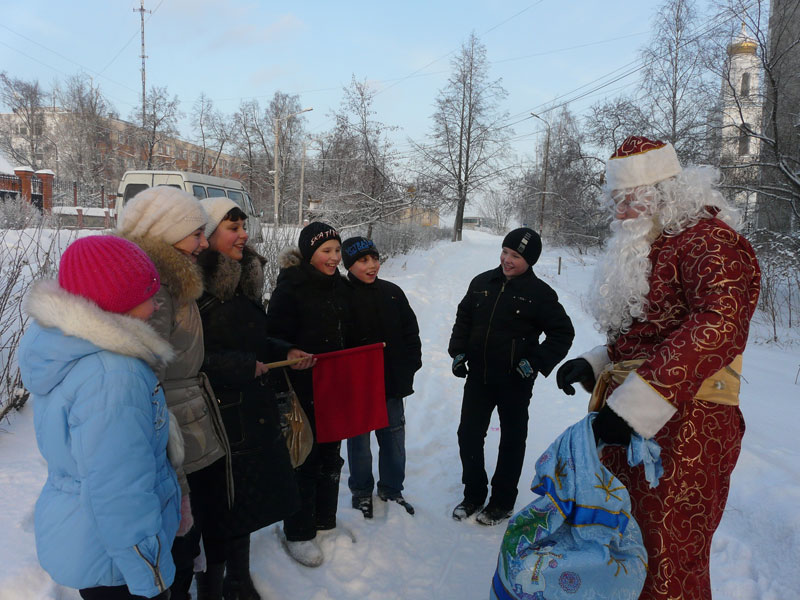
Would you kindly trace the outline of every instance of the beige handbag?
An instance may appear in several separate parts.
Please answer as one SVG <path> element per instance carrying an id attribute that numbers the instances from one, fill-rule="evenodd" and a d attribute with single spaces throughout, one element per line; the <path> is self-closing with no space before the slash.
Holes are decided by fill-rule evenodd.
<path id="1" fill-rule="evenodd" d="M 303 409 L 290 381 L 288 374 L 284 369 L 284 374 L 287 386 L 285 411 L 282 415 L 282 426 L 285 418 L 285 425 L 284 432 L 292 466 L 296 468 L 302 465 L 308 456 L 312 449 L 314 438 L 308 417 Z"/>

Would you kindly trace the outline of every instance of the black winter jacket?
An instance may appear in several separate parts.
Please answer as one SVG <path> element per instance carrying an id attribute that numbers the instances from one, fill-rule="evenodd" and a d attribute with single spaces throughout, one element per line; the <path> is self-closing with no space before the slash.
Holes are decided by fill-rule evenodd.
<path id="1" fill-rule="evenodd" d="M 413 380 L 415 372 L 421 368 L 421 344 L 417 320 L 402 289 L 395 284 L 378 278 L 371 284 L 365 284 L 349 273 L 348 282 L 352 291 L 352 333 L 350 337 L 356 346 L 381 342 L 385 342 L 384 357 L 384 370 L 386 398 L 405 397 L 413 393 Z"/>
<path id="2" fill-rule="evenodd" d="M 475 277 L 470 284 L 467 293 L 459 304 L 448 350 L 451 358 L 465 352 L 471 377 L 478 376 L 486 383 L 517 377 L 516 368 L 521 359 L 527 358 L 534 370 L 547 376 L 566 355 L 574 337 L 574 329 L 554 290 L 534 274 L 532 269 L 518 277 L 507 281 L 500 266 Z M 545 340 L 540 343 L 540 337 L 544 332 Z"/>
<path id="3" fill-rule="evenodd" d="M 325 353 L 345 348 L 349 323 L 349 292 L 344 278 L 338 273 L 328 276 L 320 272 L 308 262 L 303 260 L 297 248 L 283 252 L 279 258 L 281 269 L 267 308 L 267 330 L 271 336 L 284 340 L 309 353 Z M 314 425 L 312 375 L 310 369 L 302 371 L 290 370 L 290 379 L 301 403 Z"/>
<path id="4" fill-rule="evenodd" d="M 204 369 L 220 402 L 220 411 L 231 446 L 235 496 L 232 509 L 221 515 L 214 525 L 224 537 L 244 535 L 289 516 L 299 508 L 299 495 L 283 434 L 274 390 L 263 379 L 255 377 L 255 363 L 284 360 L 292 345 L 267 335 L 266 314 L 260 300 L 263 281 L 263 257 L 246 247 L 242 261 L 236 261 L 214 251 L 207 250 L 200 255 L 199 263 L 203 271 L 205 292 L 198 302 L 203 323 L 205 350 Z"/>

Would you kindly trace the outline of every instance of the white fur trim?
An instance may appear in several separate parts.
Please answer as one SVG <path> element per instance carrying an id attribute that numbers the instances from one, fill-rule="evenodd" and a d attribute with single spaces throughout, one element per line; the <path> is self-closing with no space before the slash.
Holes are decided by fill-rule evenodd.
<path id="1" fill-rule="evenodd" d="M 174 469 L 178 470 L 183 466 L 185 455 L 184 441 L 179 423 L 176 417 L 170 409 L 169 414 L 170 421 L 169 424 L 169 435 L 167 449 L 167 455 Z"/>
<path id="2" fill-rule="evenodd" d="M 153 368 L 174 358 L 174 353 L 170 345 L 159 336 L 152 327 L 143 321 L 124 315 L 104 311 L 94 303 L 82 297 L 68 293 L 53 280 L 35 282 L 25 301 L 25 311 L 42 326 L 56 328 L 65 334 L 89 341 L 101 348 L 120 354 L 142 359 Z"/>
<path id="3" fill-rule="evenodd" d="M 635 372 L 632 372 L 619 387 L 614 390 L 607 400 L 607 404 L 638 433 L 645 438 L 652 438 L 678 410 L 671 404 Z"/>
<path id="4" fill-rule="evenodd" d="M 664 146 L 629 156 L 612 158 L 607 161 L 606 168 L 606 182 L 610 190 L 633 188 L 638 186 L 651 185 L 677 175 L 682 171 L 674 147 L 668 143 Z"/>
<path id="5" fill-rule="evenodd" d="M 611 361 L 608 355 L 607 346 L 603 345 L 599 345 L 578 357 L 585 359 L 591 366 L 593 370 L 595 380 L 597 380 L 600 374 Z"/>

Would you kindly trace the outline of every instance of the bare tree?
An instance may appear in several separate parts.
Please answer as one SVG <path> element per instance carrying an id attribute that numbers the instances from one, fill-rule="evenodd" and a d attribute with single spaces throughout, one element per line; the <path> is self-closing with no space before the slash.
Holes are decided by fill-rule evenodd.
<path id="1" fill-rule="evenodd" d="M 499 161 L 506 149 L 510 130 L 501 126 L 501 121 L 506 115 L 499 112 L 499 105 L 506 94 L 499 80 L 490 81 L 485 47 L 473 32 L 451 63 L 452 72 L 447 83 L 436 99 L 431 142 L 423 146 L 417 145 L 421 158 L 420 171 L 440 189 L 444 201 L 457 210 L 453 231 L 453 241 L 461 241 L 464 210 L 472 192 L 486 185 L 500 170 Z"/>
<path id="2" fill-rule="evenodd" d="M 173 161 L 167 152 L 162 152 L 161 145 L 166 143 L 170 140 L 178 137 L 177 122 L 181 115 L 178 109 L 180 102 L 177 96 L 170 97 L 166 87 L 151 86 L 146 98 L 144 122 L 142 127 L 133 127 L 132 132 L 137 138 L 142 155 L 136 157 L 146 169 L 163 169 L 173 167 Z M 133 123 L 140 117 L 138 109 L 134 109 L 131 114 L 130 118 Z"/>
<path id="3" fill-rule="evenodd" d="M 335 188 L 326 190 L 324 198 L 334 201 L 340 224 L 354 227 L 365 227 L 367 236 L 371 236 L 376 223 L 393 221 L 413 201 L 411 196 L 403 194 L 392 176 L 392 166 L 390 162 L 391 146 L 387 134 L 395 128 L 376 120 L 373 106 L 376 90 L 353 76 L 349 87 L 344 89 L 344 96 L 339 110 L 334 114 L 336 125 L 328 138 L 327 160 L 331 163 L 328 180 L 334 179 Z"/>
<path id="4" fill-rule="evenodd" d="M 584 118 L 586 133 L 589 141 L 603 151 L 603 156 L 608 157 L 619 147 L 626 137 L 633 135 L 639 135 L 650 130 L 649 120 L 640 107 L 634 100 L 625 96 L 602 101 L 590 107 L 589 114 Z"/>
<path id="5" fill-rule="evenodd" d="M 200 162 L 204 173 L 213 173 L 216 168 L 222 152 L 231 141 L 233 127 L 223 114 L 214 107 L 213 101 L 202 92 L 193 107 L 191 115 L 191 122 L 196 142 L 201 147 Z"/>
<path id="6" fill-rule="evenodd" d="M 268 172 L 272 169 L 272 148 L 271 125 L 257 100 L 241 101 L 239 108 L 232 118 L 234 152 L 241 162 L 247 187 L 256 206 L 260 210 L 264 210 L 268 205 L 271 194 L 271 177 Z"/>
<path id="7" fill-rule="evenodd" d="M 58 175 L 99 189 L 100 185 L 119 176 L 119 170 L 113 158 L 113 153 L 116 142 L 109 127 L 109 117 L 113 115 L 113 110 L 98 87 L 86 75 L 77 75 L 67 79 L 65 83 L 57 86 L 54 93 L 60 109 L 53 117 L 53 127 L 52 136 L 58 143 L 57 149 Z"/>
<path id="8" fill-rule="evenodd" d="M 698 13 L 695 0 L 667 0 L 659 9 L 656 15 L 651 41 L 642 51 L 643 69 L 642 73 L 639 105 L 648 117 L 650 134 L 659 139 L 672 143 L 683 163 L 708 163 L 713 151 L 708 141 L 708 108 L 716 103 L 718 92 L 718 81 L 707 68 L 714 51 L 713 39 L 719 33 L 715 21 L 710 23 Z"/>
<path id="9" fill-rule="evenodd" d="M 8 118 L 0 120 L 0 149 L 12 160 L 20 165 L 29 165 L 35 170 L 42 169 L 45 152 L 52 150 L 52 144 L 45 136 L 45 93 L 36 80 L 30 81 L 8 76 L 5 72 L 0 72 L 0 101 L 12 111 L 13 115 Z"/>

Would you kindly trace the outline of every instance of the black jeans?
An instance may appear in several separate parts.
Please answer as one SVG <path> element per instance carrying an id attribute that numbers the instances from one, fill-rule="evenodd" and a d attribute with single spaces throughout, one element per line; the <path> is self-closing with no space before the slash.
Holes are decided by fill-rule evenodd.
<path id="1" fill-rule="evenodd" d="M 298 485 L 301 497 L 301 509 L 290 517 L 284 520 L 284 533 L 288 541 L 304 541 L 314 539 L 317 530 L 333 529 L 336 525 L 336 515 L 341 471 L 344 461 L 340 455 L 341 442 L 319 443 L 315 442 L 311 452 L 304 463 L 296 471 Z"/>
<path id="2" fill-rule="evenodd" d="M 458 436 L 463 471 L 464 499 L 481 505 L 488 495 L 488 482 L 484 460 L 484 443 L 493 410 L 497 407 L 501 432 L 497 463 L 491 482 L 492 488 L 490 503 L 500 508 L 512 510 L 518 493 L 517 488 L 524 460 L 528 427 L 528 412 L 533 382 L 515 378 L 504 382 L 485 384 L 476 377 L 469 376 L 465 385 Z"/>
<path id="3" fill-rule="evenodd" d="M 147 600 L 145 596 L 134 595 L 130 593 L 127 586 L 103 586 L 80 589 L 78 594 L 85 600 Z M 170 600 L 170 590 L 166 590 L 150 600 Z"/>

